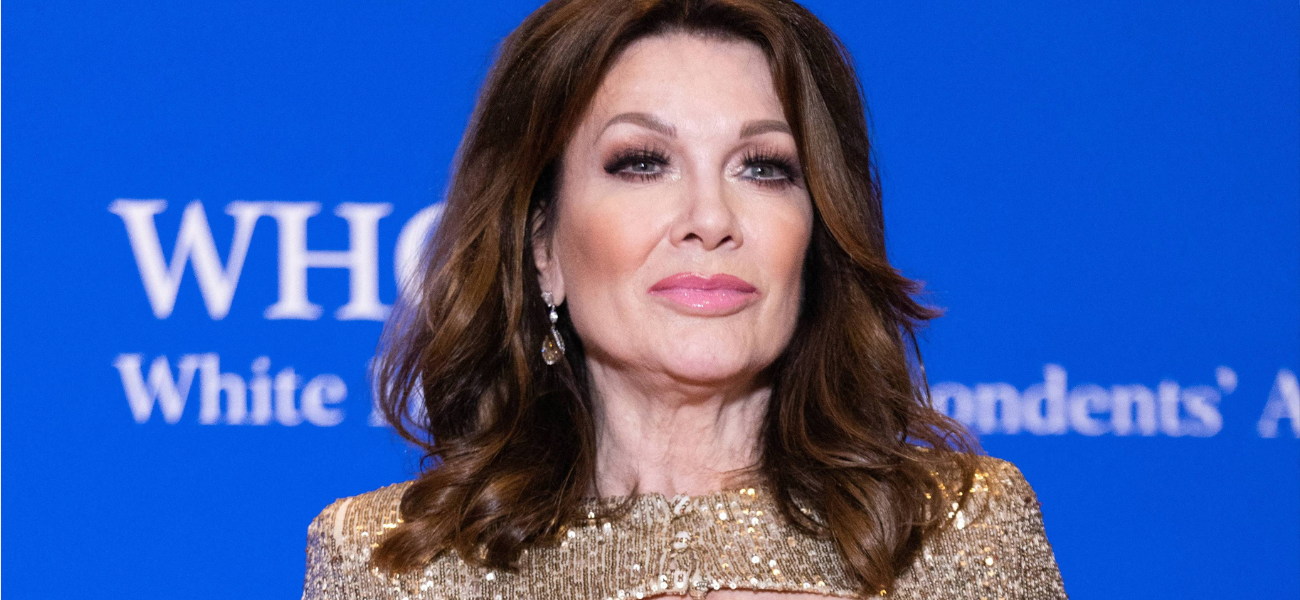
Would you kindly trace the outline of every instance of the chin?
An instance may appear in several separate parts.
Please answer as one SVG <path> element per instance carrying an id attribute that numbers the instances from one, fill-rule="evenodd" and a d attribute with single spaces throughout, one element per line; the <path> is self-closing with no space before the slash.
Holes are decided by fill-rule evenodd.
<path id="1" fill-rule="evenodd" d="M 753 362 L 747 357 L 721 356 L 715 353 L 690 352 L 686 351 L 665 358 L 664 362 L 665 370 L 677 379 L 700 383 L 715 383 L 754 375 Z"/>
<path id="2" fill-rule="evenodd" d="M 755 338 L 762 336 L 741 334 L 722 328 L 696 326 L 686 329 L 667 329 L 653 341 L 647 341 L 658 346 L 654 354 L 656 361 L 663 370 L 679 380 L 703 383 L 716 383 L 741 378 L 754 377 L 779 354 L 779 348 L 768 348 L 766 344 L 755 344 Z"/>

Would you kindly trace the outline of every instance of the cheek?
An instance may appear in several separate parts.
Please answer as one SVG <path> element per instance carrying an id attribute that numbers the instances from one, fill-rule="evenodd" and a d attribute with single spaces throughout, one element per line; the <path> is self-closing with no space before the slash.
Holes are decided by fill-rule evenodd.
<path id="1" fill-rule="evenodd" d="M 640 214 L 627 203 L 615 198 L 601 198 L 595 201 L 586 201 L 582 198 L 571 198 L 561 216 L 561 223 L 557 233 L 564 272 L 566 295 L 577 306 L 600 310 L 599 306 L 585 307 L 586 301 L 615 295 L 624 286 L 629 284 L 654 247 L 659 236 L 646 218 L 651 216 Z"/>
<path id="2" fill-rule="evenodd" d="M 779 210 L 768 211 L 761 217 L 757 238 L 761 240 L 760 251 L 774 287 L 778 286 L 783 297 L 797 299 L 801 283 L 803 262 L 811 239 L 812 215 L 810 204 L 806 199 L 801 202 L 795 202 Z"/>

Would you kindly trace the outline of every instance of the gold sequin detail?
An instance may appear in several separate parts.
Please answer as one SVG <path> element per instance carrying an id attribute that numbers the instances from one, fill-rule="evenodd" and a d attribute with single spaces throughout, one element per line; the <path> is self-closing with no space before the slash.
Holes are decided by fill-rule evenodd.
<path id="1" fill-rule="evenodd" d="M 452 552 L 441 556 L 419 571 L 390 576 L 368 566 L 370 552 L 400 521 L 397 507 L 409 481 L 331 503 L 315 518 L 308 529 L 307 566 L 303 600 L 338 600 L 360 598 L 383 600 L 521 600 L 541 598 L 564 600 L 627 600 L 660 597 L 707 598 L 711 590 L 788 591 L 849 598 L 879 597 L 879 591 L 859 591 L 832 541 L 804 535 L 783 521 L 767 489 L 752 486 L 697 496 L 645 494 L 634 497 L 630 513 L 621 520 L 597 522 L 594 517 L 600 501 L 590 499 L 586 518 L 570 524 L 559 546 L 534 547 L 521 556 L 517 573 L 470 567 Z M 944 598 L 1062 599 L 1066 596 L 1034 492 L 1014 464 L 984 456 L 974 485 L 964 506 L 953 512 L 954 525 L 929 539 L 886 596 L 899 599 Z"/>

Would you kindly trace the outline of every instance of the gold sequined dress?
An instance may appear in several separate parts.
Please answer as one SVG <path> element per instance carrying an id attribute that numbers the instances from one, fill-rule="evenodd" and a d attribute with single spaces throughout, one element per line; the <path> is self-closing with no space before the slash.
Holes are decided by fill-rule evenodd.
<path id="1" fill-rule="evenodd" d="M 369 553 L 398 522 L 399 501 L 409 481 L 331 503 L 309 526 L 304 600 L 380 599 L 441 600 L 630 600 L 657 596 L 707 598 L 710 591 L 722 589 L 814 593 L 855 599 L 861 597 L 832 541 L 806 536 L 782 521 L 769 494 L 762 488 L 732 489 L 696 496 L 637 495 L 626 517 L 611 523 L 588 518 L 570 525 L 558 546 L 537 547 L 524 552 L 514 573 L 468 566 L 452 552 L 438 557 L 422 571 L 390 576 L 368 566 Z M 1008 462 L 983 456 L 966 506 L 954 516 L 953 524 L 926 542 L 913 563 L 903 573 L 888 596 L 901 599 L 1062 599 L 1066 596 L 1034 492 L 1018 469 Z"/>

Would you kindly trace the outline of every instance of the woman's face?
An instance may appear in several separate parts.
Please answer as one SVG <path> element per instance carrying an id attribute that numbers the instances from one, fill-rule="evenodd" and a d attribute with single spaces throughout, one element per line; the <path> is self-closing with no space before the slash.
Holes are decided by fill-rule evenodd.
<path id="1" fill-rule="evenodd" d="M 542 287 L 564 302 L 593 367 L 693 384 L 742 383 L 771 363 L 788 343 L 797 320 L 801 291 L 801 267 L 810 238 L 814 212 L 801 177 L 797 151 L 763 51 L 750 42 L 712 40 L 684 33 L 643 38 L 628 47 L 608 73 L 565 151 L 559 180 L 557 212 L 548 255 L 543 242 L 535 246 Z"/>

